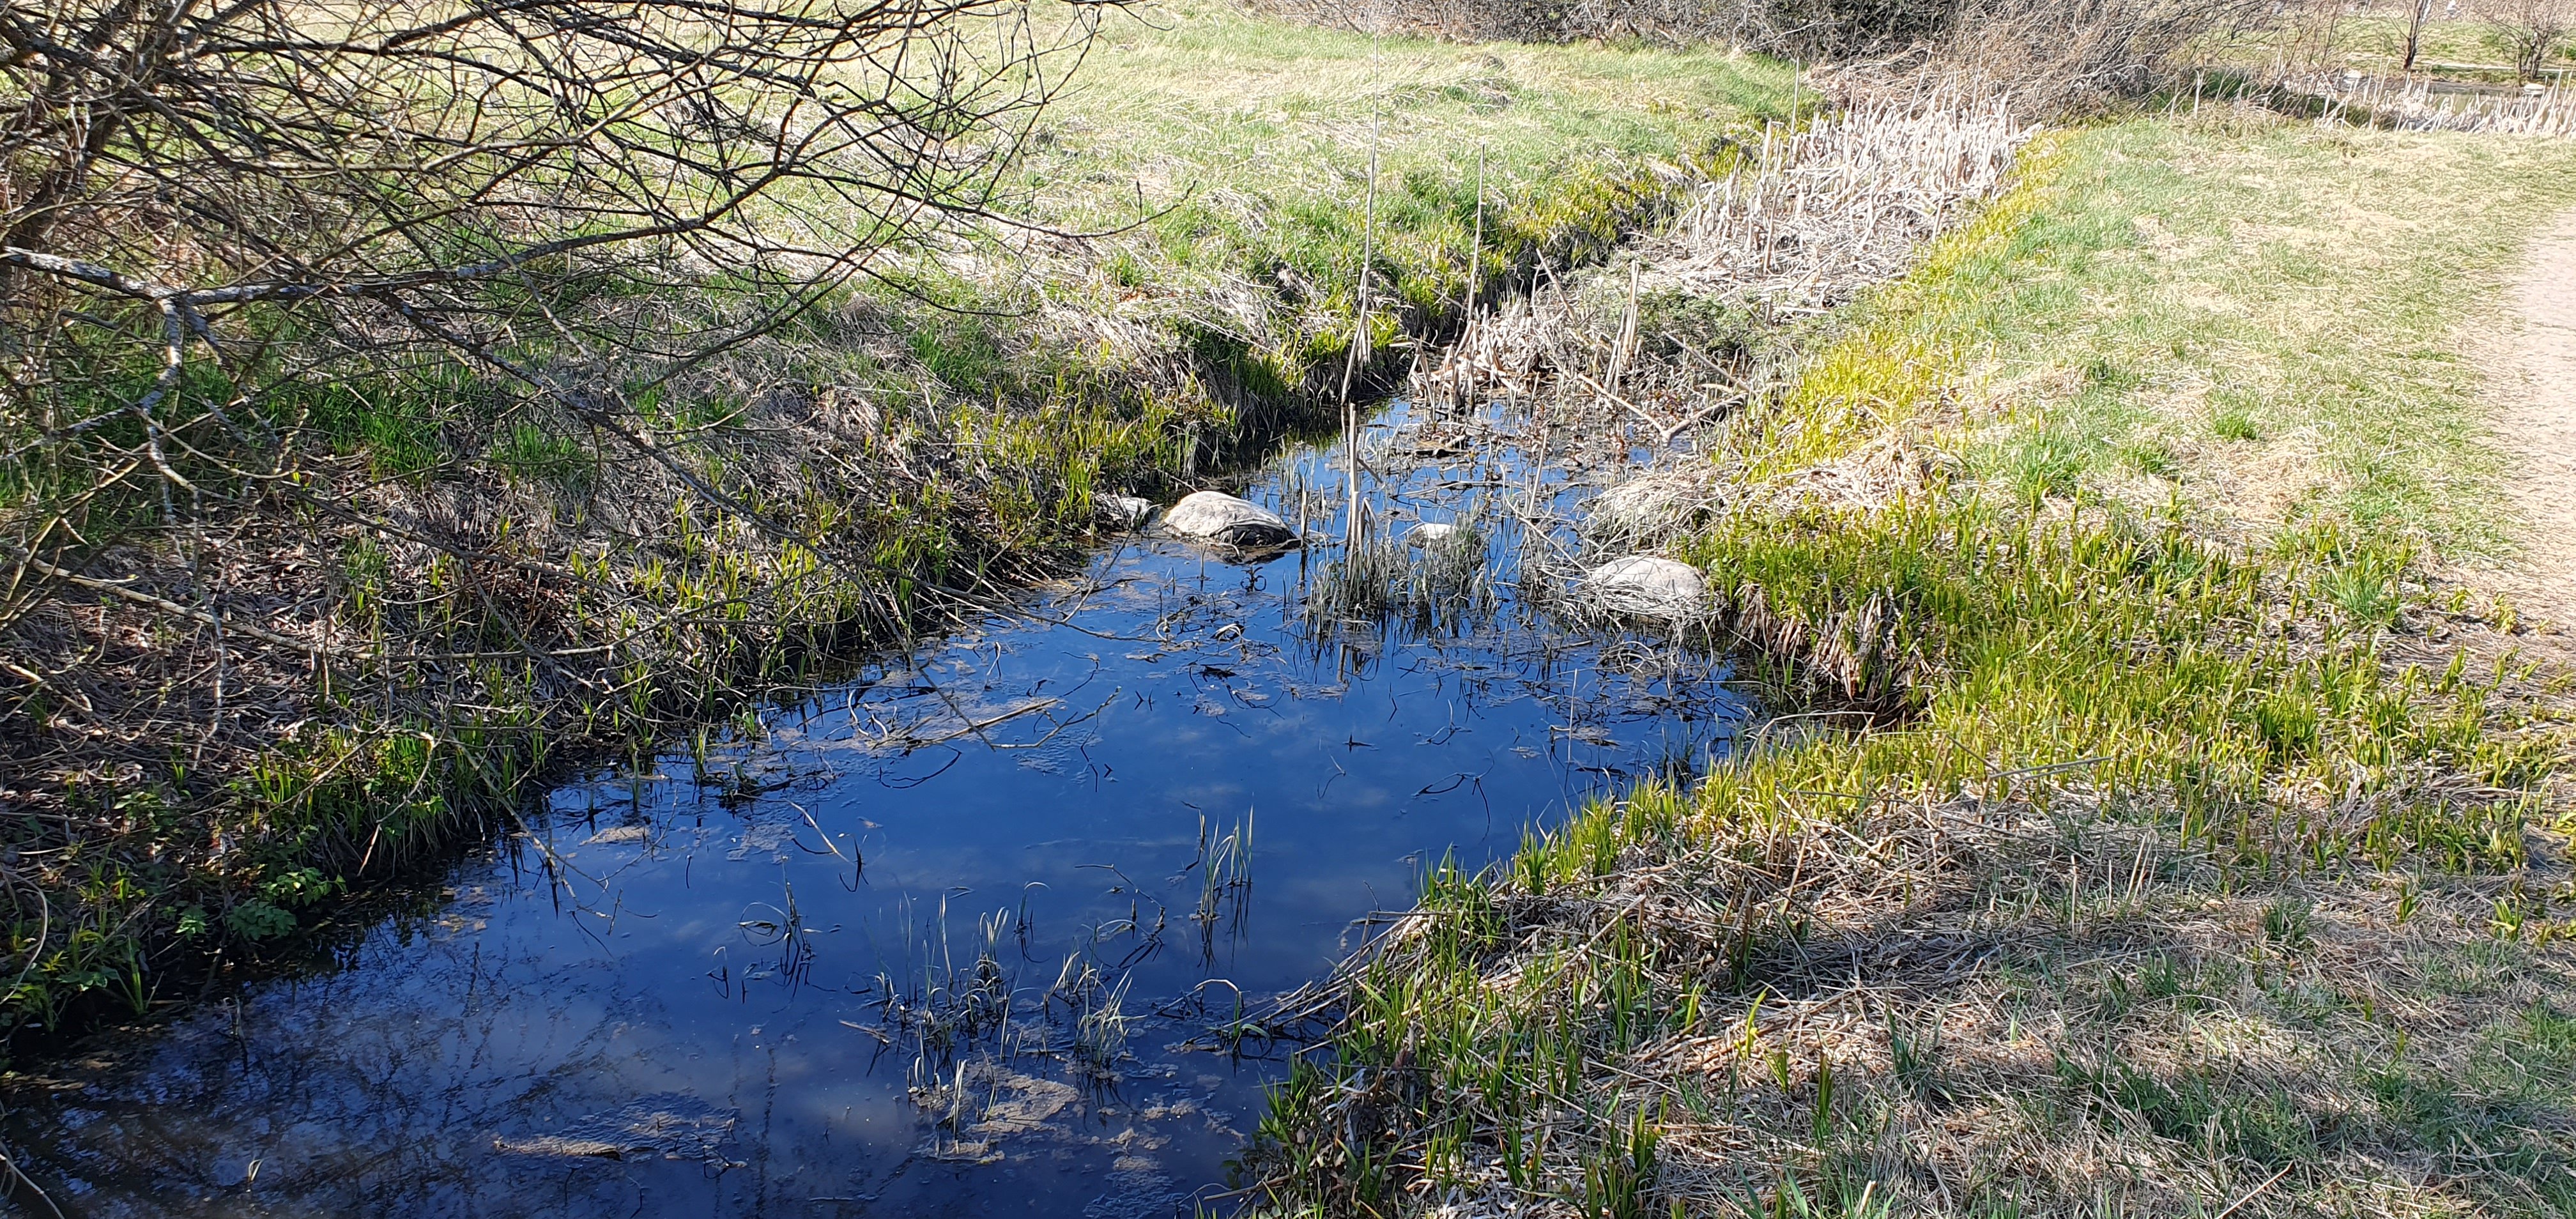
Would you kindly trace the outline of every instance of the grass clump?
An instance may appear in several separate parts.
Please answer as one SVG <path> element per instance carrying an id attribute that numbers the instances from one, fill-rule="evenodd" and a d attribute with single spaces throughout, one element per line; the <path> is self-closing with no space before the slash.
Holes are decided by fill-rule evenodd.
<path id="1" fill-rule="evenodd" d="M 2564 1214 L 2576 1206 L 2576 1095 L 2549 1049 L 2576 992 L 2562 772 L 2573 740 L 2562 696 L 2524 676 L 2493 627 L 2433 603 L 2428 562 L 2493 545 L 2500 528 L 2476 493 L 2493 471 L 2455 344 L 2530 230 L 2576 198 L 2555 145 L 2134 120 L 2044 136 L 2006 197 L 1836 324 L 1789 393 L 1736 419 L 1715 460 L 1739 486 L 1671 546 L 1710 573 L 1771 694 L 1839 714 L 1729 759 L 1687 790 L 1652 786 L 1586 812 L 1485 878 L 1437 877 L 1419 913 L 1357 963 L 1327 1065 L 1308 1065 L 1276 1099 L 1246 1165 L 1280 1213 L 1471 1212 L 1841 1214 Z M 2279 428 L 2223 451 L 2181 452 L 2151 488 L 2128 481 L 2130 447 L 2184 434 L 2188 418 L 2229 392 L 2260 394 Z M 1865 503 L 1803 491 L 1822 472 L 1882 468 L 1900 489 Z M 1631 1196 L 1595 1184 L 1651 1131 L 1652 1178 Z M 2448 203 L 2465 180 L 2495 201 L 2474 217 Z"/>
<path id="2" fill-rule="evenodd" d="M 2211 432 L 2223 440 L 2252 442 L 2260 439 L 2261 431 L 2249 406 L 2241 402 L 2225 402 L 2214 405 L 2210 413 L 2209 424 Z"/>

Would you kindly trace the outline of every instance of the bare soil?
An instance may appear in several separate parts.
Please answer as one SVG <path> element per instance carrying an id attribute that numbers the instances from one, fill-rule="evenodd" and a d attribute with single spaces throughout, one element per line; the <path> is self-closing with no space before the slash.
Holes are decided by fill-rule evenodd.
<path id="1" fill-rule="evenodd" d="M 2494 577 L 2497 588 L 2558 652 L 2576 651 L 2576 212 L 2570 212 L 2536 242 L 2512 297 L 2521 324 L 2498 358 L 2499 409 L 2493 423 L 2500 442 L 2514 460 L 2507 488 L 2523 528 L 2520 560 Z"/>

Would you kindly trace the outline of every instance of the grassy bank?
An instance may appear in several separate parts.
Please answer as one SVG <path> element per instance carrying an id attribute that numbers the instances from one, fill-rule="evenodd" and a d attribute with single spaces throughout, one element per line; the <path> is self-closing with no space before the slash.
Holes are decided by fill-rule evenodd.
<path id="1" fill-rule="evenodd" d="M 2303 25 L 2257 40 L 2252 50 L 2304 60 L 2335 71 L 2349 67 L 2368 72 L 2397 72 L 2403 63 L 2410 5 L 2371 5 L 2311 18 Z M 2494 25 L 2445 5 L 2436 7 L 2418 34 L 2417 73 L 2426 73 L 2438 68 L 2451 78 L 2480 80 L 2493 85 L 2514 82 L 2512 45 Z M 2561 69 L 2576 63 L 2563 44 L 2548 57 L 2549 68 Z M 2477 72 L 2458 70 L 2467 66 L 2495 69 Z"/>
<path id="2" fill-rule="evenodd" d="M 1717 50 L 1602 46 L 1460 45 L 1358 34 L 1245 17 L 1193 0 L 1114 31 L 1085 64 L 1089 82 L 1050 117 L 1051 147 L 1027 166 L 1030 190 L 1059 192 L 1063 223 L 1097 230 L 1138 220 L 1138 190 L 1149 218 L 1132 240 L 1113 240 L 1105 271 L 1127 287 L 1170 297 L 1284 286 L 1306 306 L 1346 312 L 1363 247 L 1370 159 L 1378 160 L 1379 271 L 1395 301 L 1418 312 L 1437 311 L 1463 298 L 1480 163 L 1486 199 L 1487 270 L 1581 257 L 1624 235 L 1603 198 L 1659 196 L 1682 169 L 1703 166 L 1766 119 L 1787 114 L 1790 77 L 1786 67 Z"/>
<path id="3" fill-rule="evenodd" d="M 44 406 L 8 414 L 1 497 L 18 576 L 0 619 L 11 680 L 0 737 L 11 927 L 0 1031 L 52 1028 L 184 998 L 208 963 L 257 957 L 342 900 L 495 825 L 569 759 L 702 737 L 757 700 L 804 688 L 1059 565 L 1093 537 L 1097 493 L 1170 494 L 1226 478 L 1284 433 L 1332 418 L 1365 283 L 1375 335 L 1360 381 L 1402 373 L 1407 335 L 1448 324 L 1476 267 L 1491 290 L 1539 261 L 1581 259 L 1663 204 L 1687 165 L 1786 106 L 1787 69 L 1726 55 L 1599 48 L 1476 48 L 1332 35 L 1197 4 L 1116 15 L 1015 179 L 1022 211 L 1062 232 L 961 228 L 880 267 L 882 276 L 661 383 L 614 388 L 630 409 L 605 418 L 456 365 L 414 366 L 386 379 L 292 377 L 298 333 L 291 315 L 233 347 L 231 378 L 261 392 L 159 435 L 168 478 L 132 481 L 110 456 L 156 439 L 120 420 L 85 430 L 55 427 L 142 392 L 152 370 L 58 369 Z M 571 297 L 549 304 L 576 337 L 587 309 L 682 330 L 721 321 L 684 280 L 660 295 Z M 579 342 L 536 334 L 512 353 L 537 365 Z"/>
<path id="4" fill-rule="evenodd" d="M 1497 876 L 1435 876 L 1419 913 L 1351 977 L 1343 1022 L 1279 1094 L 1247 1165 L 1279 1212 L 1608 1214 L 2564 1214 L 2576 1209 L 2576 962 L 2561 931 L 2575 897 L 2563 854 L 2571 733 L 2563 686 L 2518 664 L 2506 623 L 2442 577 L 2448 563 L 2504 546 L 2466 351 L 2529 233 L 2576 199 L 2563 144 L 2349 132 L 2232 114 L 2061 131 L 2027 151 L 2020 185 L 1906 279 L 1836 318 L 1791 394 L 1734 421 L 1702 510 L 1667 521 L 1670 550 L 1708 571 L 1767 685 L 1817 698 L 1687 791 L 1643 790 L 1530 844 Z"/>

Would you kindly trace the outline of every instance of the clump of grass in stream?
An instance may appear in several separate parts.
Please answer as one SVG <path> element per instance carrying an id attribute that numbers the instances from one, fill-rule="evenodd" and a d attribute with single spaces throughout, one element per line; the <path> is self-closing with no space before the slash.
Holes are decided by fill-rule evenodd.
<path id="1" fill-rule="evenodd" d="M 1460 523 L 1434 540 L 1386 535 L 1386 525 L 1373 525 L 1356 540 L 1345 540 L 1338 553 L 1317 572 L 1308 592 L 1307 615 L 1319 623 L 1361 623 L 1376 627 L 1398 622 L 1418 632 L 1453 635 L 1471 630 L 1488 618 L 1499 603 L 1481 534 L 1470 524 Z"/>
<path id="2" fill-rule="evenodd" d="M 1221 923 L 1240 931 L 1248 911 L 1252 880 L 1251 871 L 1253 816 L 1249 810 L 1233 829 L 1219 834 L 1202 815 L 1197 856 L 1183 872 L 1198 871 L 1201 891 L 1189 918 L 1200 928 L 1202 960 L 1212 962 L 1216 957 L 1215 937 Z"/>
<path id="3" fill-rule="evenodd" d="M 627 420 L 669 463 L 635 460 L 625 441 L 461 368 L 417 369 L 408 381 L 297 385 L 245 406 L 299 456 L 298 476 L 346 514 L 318 521 L 252 514 L 221 548 L 187 556 L 155 542 L 106 554 L 91 573 L 140 590 L 218 587 L 277 638 L 214 635 L 126 600 L 54 598 L 10 619 L 11 657 L 45 676 L 15 690 L 2 733 L 14 798 L 40 808 L 7 836 L 11 988 L 0 996 L 0 1031 L 78 1023 L 84 1012 L 143 1009 L 207 959 L 253 959 L 326 902 L 514 819 L 530 788 L 575 756 L 644 751 L 768 696 L 830 679 L 861 648 L 905 639 L 1051 568 L 1090 535 L 1098 492 L 1167 495 L 1215 480 L 1332 413 L 1369 248 L 1375 382 L 1400 369 L 1406 339 L 1452 324 L 1475 266 L 1487 295 L 1536 264 L 1589 258 L 1668 202 L 1723 134 L 1785 109 L 1787 66 L 1708 50 L 1480 47 L 1347 36 L 1192 3 L 1112 26 L 1020 181 L 1036 213 L 1074 229 L 1142 225 L 1087 243 L 976 233 L 835 301 L 666 385 L 629 387 Z M 81 419 L 151 380 L 152 369 L 103 369 L 65 386 L 58 417 Z M 172 453 L 176 470 L 211 495 L 265 503 L 213 454 Z M 81 527 L 156 529 L 164 508 L 107 490 Z M 0 477 L 0 513 L 49 495 L 41 448 Z M 566 308 L 644 309 L 694 323 L 686 293 L 667 299 L 562 302 Z"/>
<path id="4" fill-rule="evenodd" d="M 1125 1007 L 1130 978 L 1122 976 L 1114 986 L 1093 988 L 1085 993 L 1082 1010 L 1076 1020 L 1072 1040 L 1071 1061 L 1075 1067 L 1103 1078 L 1113 1078 L 1119 1063 L 1127 1056 L 1126 1043 L 1131 1029 L 1141 1018 L 1126 1012 Z"/>
<path id="5" fill-rule="evenodd" d="M 2217 132 L 2135 123 L 2046 136 L 2009 195 L 1845 321 L 1778 403 L 1735 420 L 1720 459 L 1732 482 L 1671 546 L 1709 572 L 1773 695 L 1872 713 L 1738 754 L 1687 790 L 1654 785 L 1585 812 L 1486 876 L 1434 875 L 1419 910 L 1351 966 L 1328 1044 L 1279 1089 L 1245 1165 L 1270 1210 L 1289 1213 L 1760 1214 L 2564 1214 L 2576 1201 L 2576 1099 L 2551 1038 L 2576 1000 L 2561 774 L 2570 759 L 2569 712 L 2507 659 L 2490 628 L 2433 603 L 2408 522 L 2441 521 L 2437 545 L 2479 536 L 2474 504 L 2399 517 L 2328 499 L 2263 524 L 2186 492 L 2143 505 L 2088 491 L 2197 346 L 2132 344 L 2161 325 L 2111 307 L 2068 325 L 2055 308 L 2139 269 L 2095 254 L 2115 236 L 2223 214 L 2150 187 L 2258 143 L 2329 194 L 2365 179 L 2399 218 L 2323 280 L 2349 301 L 2271 332 L 2200 327 L 2197 341 L 2383 356 L 2377 318 L 2439 314 L 2414 293 L 2460 302 L 2511 252 L 2486 223 L 2414 206 L 2475 168 L 2526 230 L 2568 196 L 2509 168 L 2566 153 L 2390 136 L 2341 166 L 2308 157 L 2303 134 Z M 2442 431 L 2465 406 L 2439 360 L 2396 362 L 2394 384 L 2342 380 L 2331 362 L 2291 368 L 2348 396 L 2314 404 L 2321 422 L 2372 415 L 2384 393 L 2420 413 L 2391 478 L 2473 479 Z M 1890 442 L 1979 459 L 1908 463 L 1866 500 L 1805 489 Z M 2038 367 L 2114 367 L 2056 410 L 1987 387 L 2061 393 Z"/>

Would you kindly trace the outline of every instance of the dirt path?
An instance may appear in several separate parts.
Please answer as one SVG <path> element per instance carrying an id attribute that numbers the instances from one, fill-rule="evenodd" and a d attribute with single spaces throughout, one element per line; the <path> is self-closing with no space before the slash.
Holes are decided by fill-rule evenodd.
<path id="1" fill-rule="evenodd" d="M 2576 630 L 2576 211 L 2537 241 L 2512 298 L 2523 323 L 2505 355 L 2503 404 L 2492 425 L 2505 449 L 2516 458 L 2508 487 L 2524 523 L 2521 561 L 2497 581 L 2521 613 L 2564 644 Z"/>

